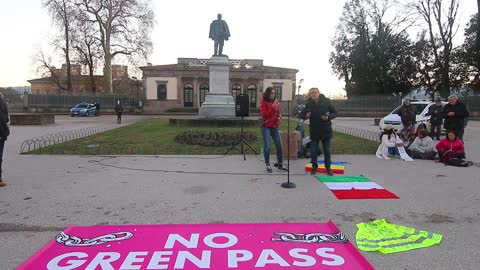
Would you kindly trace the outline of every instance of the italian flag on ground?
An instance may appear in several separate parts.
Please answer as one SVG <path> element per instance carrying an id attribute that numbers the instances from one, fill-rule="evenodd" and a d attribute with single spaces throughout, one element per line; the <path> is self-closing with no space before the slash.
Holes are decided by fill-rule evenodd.
<path id="1" fill-rule="evenodd" d="M 316 176 L 317 179 L 325 184 L 334 194 L 338 199 L 395 199 L 399 198 L 398 196 L 385 189 L 381 186 L 377 184 L 369 179 L 363 176 Z"/>

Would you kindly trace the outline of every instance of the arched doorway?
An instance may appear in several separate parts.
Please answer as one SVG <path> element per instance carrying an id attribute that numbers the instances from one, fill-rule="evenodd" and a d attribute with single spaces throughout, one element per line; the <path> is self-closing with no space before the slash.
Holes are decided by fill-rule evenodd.
<path id="1" fill-rule="evenodd" d="M 257 88 L 255 84 L 250 84 L 247 88 L 248 93 L 250 101 L 250 108 L 256 108 L 257 106 Z"/>
<path id="2" fill-rule="evenodd" d="M 231 93 L 234 98 L 235 99 L 238 94 L 241 94 L 241 86 L 238 84 L 233 84 L 232 87 Z"/>

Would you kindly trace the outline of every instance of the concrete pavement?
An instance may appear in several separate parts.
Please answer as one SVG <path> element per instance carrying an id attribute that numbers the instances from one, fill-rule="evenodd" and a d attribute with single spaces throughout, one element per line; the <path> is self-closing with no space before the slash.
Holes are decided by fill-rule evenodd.
<path id="1" fill-rule="evenodd" d="M 357 223 L 383 217 L 391 222 L 443 234 L 444 238 L 439 246 L 389 255 L 361 252 L 378 269 L 477 269 L 480 262 L 476 249 L 479 245 L 475 236 L 480 234 L 480 194 L 480 176 L 478 167 L 462 168 L 448 167 L 429 161 L 404 162 L 400 160 L 379 160 L 373 155 L 351 155 L 333 156 L 333 160 L 347 162 L 346 175 L 364 175 L 398 195 L 399 200 L 338 200 L 325 186 L 303 171 L 306 159 L 291 160 L 291 180 L 298 185 L 296 189 L 289 190 L 279 187 L 288 178 L 285 172 L 276 170 L 270 175 L 266 174 L 260 157 L 250 155 L 245 162 L 242 156 L 62 156 L 44 155 L 38 156 L 18 155 L 20 143 L 25 139 L 59 130 L 74 129 L 93 125 L 108 126 L 115 121 L 110 115 L 97 118 L 81 118 L 57 117 L 57 124 L 53 126 L 35 127 L 11 126 L 12 134 L 7 142 L 4 177 L 9 186 L 0 189 L 0 269 L 13 269 L 44 245 L 68 225 L 123 224 L 290 222 L 326 222 L 332 219 L 354 243 Z M 474 161 L 480 161 L 480 150 L 473 142 L 480 138 L 480 125 L 472 121 L 466 133 L 467 154 Z M 338 125 L 369 127 L 360 122 L 373 124 L 373 120 L 340 118 L 335 121 Z M 135 122 L 145 117 L 127 116 L 124 121 Z"/>

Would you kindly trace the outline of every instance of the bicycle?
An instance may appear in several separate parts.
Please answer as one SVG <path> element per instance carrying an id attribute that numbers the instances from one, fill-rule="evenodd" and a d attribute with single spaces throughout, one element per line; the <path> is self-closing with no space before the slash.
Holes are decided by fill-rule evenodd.
<path id="1" fill-rule="evenodd" d="M 398 135 L 399 135 L 400 139 L 404 142 L 404 146 L 407 148 L 410 146 L 418 135 L 418 133 L 422 130 L 426 129 L 426 127 L 424 124 L 420 124 L 415 131 L 414 124 L 410 125 L 407 124 Z"/>

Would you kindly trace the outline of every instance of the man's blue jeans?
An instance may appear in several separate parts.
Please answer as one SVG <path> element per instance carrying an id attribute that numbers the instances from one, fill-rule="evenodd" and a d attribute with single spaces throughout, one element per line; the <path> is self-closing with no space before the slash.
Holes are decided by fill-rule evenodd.
<path id="1" fill-rule="evenodd" d="M 282 145 L 281 138 L 279 133 L 278 128 L 261 128 L 261 133 L 263 138 L 264 148 L 264 155 L 265 163 L 268 164 L 270 163 L 269 159 L 270 159 L 271 138 L 272 138 L 274 142 L 276 147 L 277 159 L 278 163 L 283 163 L 282 150 Z"/>
<path id="2" fill-rule="evenodd" d="M 324 153 L 324 156 L 325 168 L 331 169 L 331 137 L 327 137 L 322 139 L 322 145 Z M 318 159 L 318 149 L 319 141 L 320 139 L 316 138 L 318 139 L 311 139 L 311 151 L 312 155 L 311 158 L 312 167 L 317 168 L 318 168 L 318 163 L 317 165 Z"/>
<path id="3" fill-rule="evenodd" d="M 4 150 L 5 140 L 1 139 L 0 140 L 0 179 L 2 179 L 2 168 L 3 154 Z"/>

